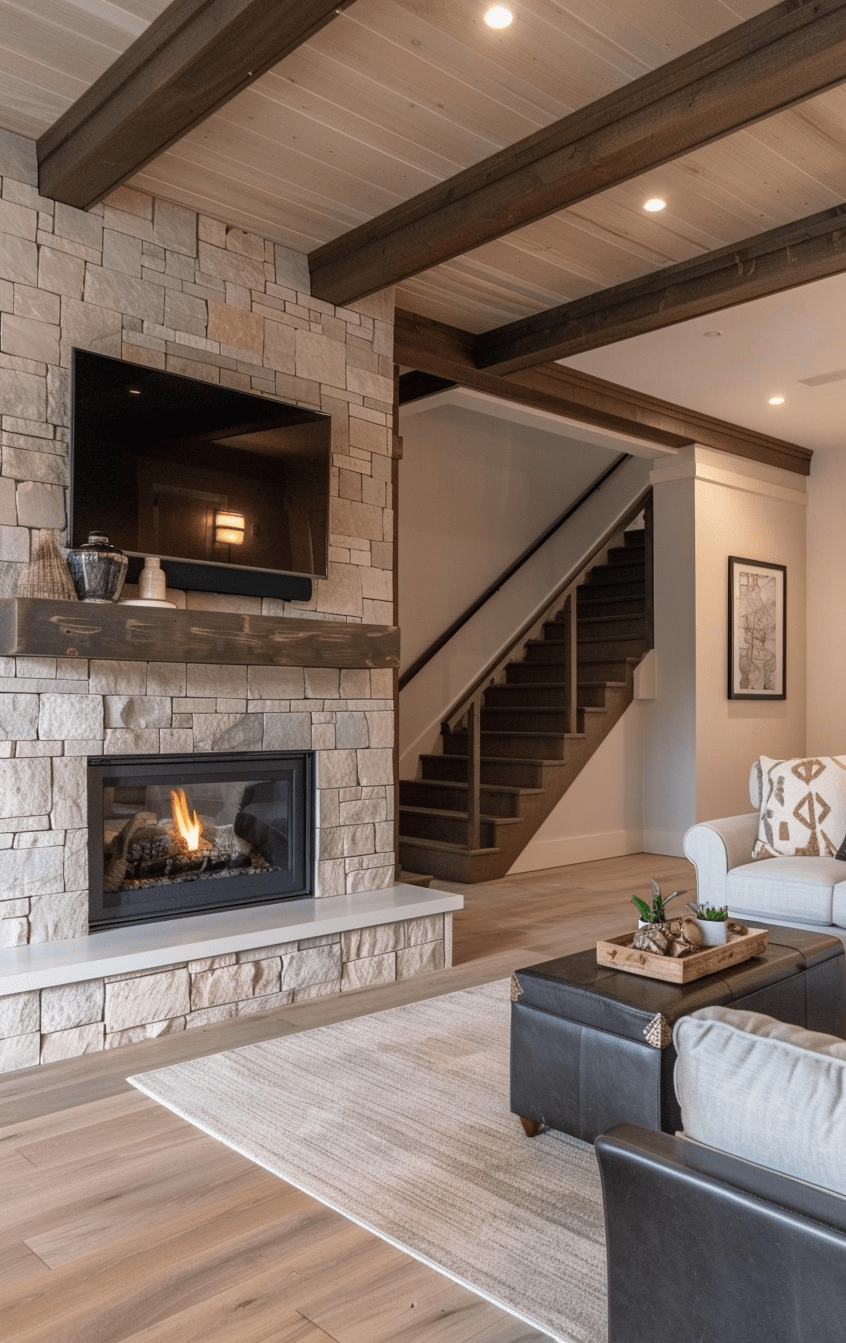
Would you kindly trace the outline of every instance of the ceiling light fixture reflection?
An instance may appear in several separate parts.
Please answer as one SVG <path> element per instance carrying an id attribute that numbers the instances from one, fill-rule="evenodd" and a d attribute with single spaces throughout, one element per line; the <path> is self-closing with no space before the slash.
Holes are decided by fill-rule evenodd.
<path id="1" fill-rule="evenodd" d="M 500 5 L 495 5 L 488 10 L 484 16 L 485 23 L 492 28 L 497 29 L 502 29 L 507 27 L 513 22 L 513 14 L 507 7 Z"/>
<path id="2" fill-rule="evenodd" d="M 785 398 L 779 395 L 769 397 L 769 405 L 776 406 L 784 404 Z"/>
<path id="3" fill-rule="evenodd" d="M 664 209 L 667 203 L 661 198 L 651 198 L 645 202 L 643 207 L 646 212 L 658 212 Z"/>

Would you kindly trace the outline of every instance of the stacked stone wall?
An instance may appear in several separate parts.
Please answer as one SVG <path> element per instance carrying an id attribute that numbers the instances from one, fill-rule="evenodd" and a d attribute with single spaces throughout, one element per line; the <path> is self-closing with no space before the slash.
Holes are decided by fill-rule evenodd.
<path id="1" fill-rule="evenodd" d="M 20 657 L 0 659 L 0 827 L 0 947 L 81 937 L 88 932 L 87 809 L 86 766 L 87 756 L 314 749 L 317 757 L 317 833 L 316 895 L 331 896 L 384 888 L 394 880 L 393 698 L 390 670 L 242 666 Z"/>
<path id="2" fill-rule="evenodd" d="M 335 618 L 381 624 L 392 623 L 393 526 L 390 497 L 393 388 L 393 297 L 389 291 L 344 309 L 310 297 L 307 257 L 241 229 L 125 186 L 87 212 L 39 196 L 34 142 L 0 130 L 0 556 L 5 591 L 13 591 L 19 567 L 29 559 L 32 528 L 50 527 L 65 536 L 69 425 L 69 369 L 74 346 L 327 412 L 333 418 L 329 575 L 317 582 L 310 603 L 186 593 L 177 599 L 189 607 Z"/>
<path id="3" fill-rule="evenodd" d="M 443 968 L 445 951 L 443 914 L 171 965 L 147 972 L 136 972 L 0 997 L 0 1073 L 121 1046 L 317 997 L 386 983 Z"/>
<path id="4" fill-rule="evenodd" d="M 66 541 L 71 352 L 75 346 L 328 412 L 332 423 L 329 571 L 307 603 L 169 590 L 169 597 L 182 607 L 384 624 L 392 623 L 393 528 L 390 493 L 393 385 L 391 296 L 382 294 L 348 310 L 310 298 L 307 258 L 244 230 L 130 188 L 121 188 L 90 212 L 77 210 L 39 196 L 34 142 L 0 131 L 0 592 L 11 593 L 30 553 L 33 528 L 50 527 Z M 393 881 L 392 674 L 352 670 L 218 666 L 21 658 L 0 660 L 0 945 L 74 937 L 85 931 L 84 756 L 91 754 L 297 749 L 317 750 L 321 832 L 317 890 L 321 896 L 384 887 Z"/>
<path id="5" fill-rule="evenodd" d="M 393 296 L 387 292 L 345 309 L 311 298 L 307 258 L 257 235 L 132 188 L 121 188 L 90 211 L 79 211 L 39 195 L 34 142 L 0 130 L 0 595 L 13 595 L 36 528 L 51 527 L 66 545 L 71 353 L 74 346 L 319 410 L 332 416 L 329 568 L 308 603 L 168 590 L 179 607 L 378 624 L 392 624 L 393 522 L 391 492 L 393 377 Z M 0 657 L 0 946 L 82 937 L 87 933 L 86 755 L 309 749 L 317 751 L 318 817 L 317 895 L 338 895 L 383 888 L 393 883 L 393 675 L 384 671 L 223 666 Z M 321 992 L 334 992 L 427 968 L 443 958 L 443 935 L 411 923 L 341 937 L 228 957 L 201 967 L 183 963 L 152 974 L 0 998 L 0 1032 L 7 1069 L 171 1030 Z M 377 936 L 378 950 L 360 950 Z"/>

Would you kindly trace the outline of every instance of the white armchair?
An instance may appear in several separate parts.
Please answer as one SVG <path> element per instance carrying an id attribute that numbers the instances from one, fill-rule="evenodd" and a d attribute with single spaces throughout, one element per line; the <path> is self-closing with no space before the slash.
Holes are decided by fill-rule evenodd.
<path id="1" fill-rule="evenodd" d="M 830 857 L 772 857 L 753 860 L 751 856 L 758 828 L 758 816 L 756 812 L 697 824 L 688 831 L 684 840 L 685 853 L 696 868 L 698 899 L 717 905 L 728 905 L 731 914 L 745 921 L 761 921 L 828 931 L 846 942 L 846 862 Z M 750 799 L 755 808 L 760 806 L 758 773 L 754 765 L 750 774 Z"/>

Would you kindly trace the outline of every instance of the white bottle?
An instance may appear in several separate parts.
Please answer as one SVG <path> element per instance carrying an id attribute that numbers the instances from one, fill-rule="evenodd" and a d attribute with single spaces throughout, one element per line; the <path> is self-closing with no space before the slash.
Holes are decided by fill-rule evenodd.
<path id="1" fill-rule="evenodd" d="M 166 601 L 166 576 L 161 567 L 160 558 L 147 556 L 139 578 L 139 598 L 145 601 L 153 600 Z"/>

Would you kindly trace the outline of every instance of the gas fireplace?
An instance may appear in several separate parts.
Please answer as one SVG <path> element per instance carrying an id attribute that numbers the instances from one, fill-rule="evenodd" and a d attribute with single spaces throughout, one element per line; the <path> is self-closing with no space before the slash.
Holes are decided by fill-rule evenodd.
<path id="1" fill-rule="evenodd" d="M 89 925 L 92 930 L 313 895 L 314 840 L 314 757 L 312 751 L 186 755 L 89 757 L 88 765 L 89 871 Z"/>

